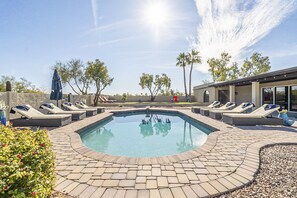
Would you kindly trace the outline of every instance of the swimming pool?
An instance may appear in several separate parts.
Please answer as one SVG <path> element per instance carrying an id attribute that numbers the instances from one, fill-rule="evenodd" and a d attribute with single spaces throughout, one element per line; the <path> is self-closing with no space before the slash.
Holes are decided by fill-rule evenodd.
<path id="1" fill-rule="evenodd" d="M 85 146 L 93 150 L 115 156 L 138 157 L 155 157 L 172 155 L 188 151 L 196 148 L 202 145 L 206 142 L 208 134 L 214 131 L 214 129 L 189 117 L 176 112 L 154 111 L 149 110 L 147 111 L 125 112 L 118 112 L 98 123 L 96 125 L 86 129 L 80 133 L 81 140 Z"/>

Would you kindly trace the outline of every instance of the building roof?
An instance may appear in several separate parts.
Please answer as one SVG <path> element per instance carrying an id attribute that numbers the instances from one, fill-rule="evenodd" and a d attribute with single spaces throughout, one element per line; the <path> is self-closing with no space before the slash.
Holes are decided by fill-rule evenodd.
<path id="1" fill-rule="evenodd" d="M 253 82 L 257 82 L 264 83 L 288 80 L 297 79 L 297 67 L 290 67 L 292 68 L 288 68 L 280 70 L 269 72 L 266 73 L 253 76 L 230 81 L 219 82 L 210 84 L 205 84 L 209 87 L 220 87 L 232 85 L 239 86 L 248 85 L 252 83 Z M 201 85 L 199 86 L 195 86 L 194 89 L 198 89 L 205 88 L 207 87 L 200 87 Z"/>
<path id="2" fill-rule="evenodd" d="M 205 88 L 210 87 L 216 83 L 212 82 L 211 83 L 207 83 L 199 85 L 194 87 L 193 89 L 201 89 Z"/>

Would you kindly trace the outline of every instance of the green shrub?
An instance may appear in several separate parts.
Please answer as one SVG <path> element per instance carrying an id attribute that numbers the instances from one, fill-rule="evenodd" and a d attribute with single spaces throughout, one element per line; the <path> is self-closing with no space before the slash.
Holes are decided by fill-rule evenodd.
<path id="1" fill-rule="evenodd" d="M 54 185 L 55 175 L 55 157 L 52 149 L 52 145 L 50 141 L 46 130 L 38 130 L 34 132 L 28 129 L 21 130 L 10 127 L 5 127 L 1 124 L 0 129 L 0 197 L 47 197 L 50 195 Z"/>
<path id="2" fill-rule="evenodd" d="M 127 99 L 127 95 L 128 94 L 124 93 L 121 98 L 121 99 L 124 103 Z"/>

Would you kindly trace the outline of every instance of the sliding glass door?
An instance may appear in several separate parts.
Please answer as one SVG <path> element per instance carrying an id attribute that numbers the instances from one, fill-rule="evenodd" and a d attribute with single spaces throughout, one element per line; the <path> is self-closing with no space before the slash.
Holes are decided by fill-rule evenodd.
<path id="1" fill-rule="evenodd" d="M 279 105 L 284 108 L 290 111 L 297 111 L 297 85 L 293 85 L 295 86 L 284 86 L 269 88 L 262 88 L 262 104 L 275 104 Z"/>
<path id="2" fill-rule="evenodd" d="M 263 88 L 262 91 L 262 104 L 272 104 L 274 103 L 273 99 L 274 95 L 274 91 L 272 90 L 275 88 Z"/>
<path id="3" fill-rule="evenodd" d="M 290 93 L 290 110 L 293 111 L 297 111 L 297 86 L 291 86 Z"/>
<path id="4" fill-rule="evenodd" d="M 276 87 L 275 90 L 275 104 L 279 105 L 283 108 L 288 109 L 288 87 L 286 86 L 284 87 Z"/>

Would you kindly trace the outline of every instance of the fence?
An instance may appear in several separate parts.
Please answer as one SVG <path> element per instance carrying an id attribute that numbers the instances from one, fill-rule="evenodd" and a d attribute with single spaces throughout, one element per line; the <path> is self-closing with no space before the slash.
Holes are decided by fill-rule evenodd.
<path id="1" fill-rule="evenodd" d="M 56 101 L 52 100 L 50 100 L 50 95 L 48 94 L 25 93 L 6 92 L 0 92 L 0 100 L 3 100 L 8 107 L 13 107 L 19 105 L 26 104 L 30 104 L 32 107 L 37 109 L 44 113 L 43 110 L 39 109 L 40 105 L 43 103 L 48 103 L 50 102 L 56 104 Z M 89 96 L 72 95 L 71 97 L 70 95 L 70 101 L 73 102 L 80 101 L 84 100 L 88 105 L 91 105 L 91 97 Z M 10 114 L 10 109 L 6 111 L 7 117 L 8 120 L 14 118 L 20 117 L 19 115 L 15 114 Z M 63 97 L 62 102 L 68 100 L 68 95 L 63 95 Z M 59 105 L 61 105 L 61 101 L 60 100 Z"/>
<path id="2" fill-rule="evenodd" d="M 7 92 L 0 92 L 0 100 L 3 100 L 8 107 L 13 107 L 19 105 L 26 104 L 30 104 L 32 107 L 37 109 L 44 113 L 47 113 L 40 109 L 39 108 L 42 103 L 48 103 L 50 102 L 56 104 L 56 101 L 50 100 L 50 95 L 48 94 L 25 93 L 18 93 L 9 91 Z M 70 100 L 70 102 L 74 103 L 78 101 L 83 101 L 88 105 L 93 105 L 93 103 L 94 95 L 68 95 L 64 94 L 63 97 L 62 102 Z M 150 96 L 128 96 L 126 102 L 150 102 Z M 158 96 L 155 98 L 155 102 L 171 102 L 173 97 L 171 96 Z M 6 111 L 7 115 L 7 120 L 14 118 L 20 117 L 19 115 L 15 114 L 16 115 L 12 114 L 9 113 L 10 109 Z M 110 98 L 114 99 L 119 102 L 122 102 L 121 97 L 122 96 L 115 96 Z M 179 101 L 185 101 L 185 96 L 179 96 Z M 61 104 L 61 101 L 58 103 Z"/>
<path id="3" fill-rule="evenodd" d="M 150 96 L 127 96 L 127 98 L 126 102 L 150 102 L 151 98 Z M 173 100 L 173 96 L 156 96 L 155 101 L 156 102 L 171 102 Z M 178 96 L 178 100 L 182 102 L 186 101 L 186 97 L 184 96 Z M 121 96 L 114 96 L 111 98 L 113 98 L 118 101 L 121 102 L 122 100 L 121 101 Z"/>

